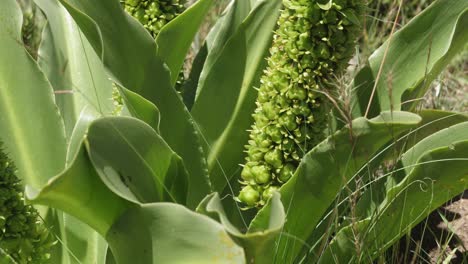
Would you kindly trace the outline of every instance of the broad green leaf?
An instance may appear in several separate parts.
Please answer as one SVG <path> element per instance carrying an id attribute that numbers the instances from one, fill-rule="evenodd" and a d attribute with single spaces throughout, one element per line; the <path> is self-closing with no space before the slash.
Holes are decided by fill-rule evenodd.
<path id="1" fill-rule="evenodd" d="M 410 138 L 410 145 L 406 145 L 406 148 L 412 147 L 423 139 L 441 130 L 462 122 L 468 122 L 468 113 L 463 113 L 451 112 L 433 109 L 425 109 L 417 113 L 423 118 L 417 130 L 414 134 L 414 138 Z"/>
<path id="2" fill-rule="evenodd" d="M 468 141 L 464 140 L 453 144 L 449 146 L 436 148 L 424 153 L 418 160 L 410 174 L 398 185 L 388 191 L 387 197 L 372 216 L 356 223 L 355 227 L 349 226 L 342 229 L 333 240 L 322 256 L 319 263 L 347 262 L 352 261 L 359 262 L 360 257 L 369 261 L 381 254 L 390 246 L 433 211 L 452 198 L 465 190 L 468 186 Z M 361 233 L 359 242 L 366 246 L 363 250 L 362 256 L 356 256 L 355 245 L 353 241 L 353 232 Z"/>
<path id="3" fill-rule="evenodd" d="M 245 256 L 242 248 L 236 244 L 229 236 L 222 225 L 207 217 L 193 212 L 177 204 L 161 203 L 139 205 L 122 198 L 123 195 L 104 179 L 99 177 L 82 147 L 72 164 L 65 172 L 55 178 L 39 192 L 27 187 L 26 195 L 34 203 L 43 204 L 60 209 L 78 218 L 92 227 L 105 237 L 109 244 L 116 262 L 122 264 L 133 263 L 137 259 L 139 263 L 145 264 L 160 263 L 220 263 L 245 263 Z M 105 249 L 100 253 L 105 254 Z"/>
<path id="4" fill-rule="evenodd" d="M 48 21 L 40 47 L 38 62 L 42 70 L 47 76 L 54 88 L 56 101 L 64 120 L 67 136 L 69 143 L 68 158 L 72 158 L 77 150 L 86 130 L 86 126 L 94 119 L 98 117 L 111 114 L 113 109 L 112 92 L 112 85 L 98 56 L 67 11 L 58 0 L 35 0 L 36 3 L 46 15 Z M 75 130 L 78 123 L 85 128 Z M 83 115 L 84 108 L 89 108 L 87 111 L 88 115 Z M 78 142 L 71 142 L 70 138 L 74 139 Z M 93 113 L 93 118 L 88 114 Z"/>
<path id="5" fill-rule="evenodd" d="M 191 65 L 191 70 L 189 76 L 185 80 L 182 85 L 181 89 L 182 93 L 183 101 L 187 109 L 190 111 L 194 103 L 197 90 L 197 86 L 199 82 L 200 75 L 202 71 L 208 52 L 206 44 L 200 48 Z"/>
<path id="6" fill-rule="evenodd" d="M 236 47 L 227 50 L 217 61 L 217 65 L 213 67 L 216 70 L 212 70 L 205 83 L 205 87 L 200 89 L 201 93 L 197 98 L 191 112 L 198 125 L 204 137 L 207 141 L 207 152 L 209 148 L 224 130 L 229 122 L 233 111 L 239 98 L 240 90 L 242 88 L 243 76 L 247 62 L 247 44 L 245 36 L 243 32 L 229 41 L 231 47 Z"/>
<path id="7" fill-rule="evenodd" d="M 299 167 L 291 179 L 279 189 L 288 219 L 282 232 L 289 234 L 281 237 L 277 240 L 278 249 L 275 253 L 279 262 L 288 262 L 293 260 L 303 245 L 300 241 L 305 241 L 312 233 L 326 211 L 341 192 L 343 188 L 374 155 L 377 151 L 396 135 L 416 126 L 421 120 L 419 116 L 405 112 L 384 112 L 379 116 L 370 120 L 359 118 L 353 121 L 351 128 L 347 126 L 318 145 L 304 156 Z M 255 230 L 259 228 L 265 228 L 266 223 L 261 219 L 270 206 L 269 202 L 265 207 L 260 210 L 257 216 L 250 225 L 250 230 Z"/>
<path id="8" fill-rule="evenodd" d="M 21 112 L 13 107 L 8 107 L 17 118 L 23 117 L 23 120 L 15 121 L 18 130 L 22 125 L 30 131 L 26 134 L 16 130 L 16 136 L 23 136 L 28 138 L 20 139 L 25 147 L 22 151 L 25 155 L 33 155 L 35 164 L 31 164 L 34 171 L 25 179 L 25 183 L 39 187 L 46 183 L 48 179 L 61 171 L 65 165 L 66 150 L 64 129 L 55 105 L 51 87 L 41 72 L 37 68 L 37 64 L 21 62 L 26 59 L 31 60 L 27 57 L 11 51 L 16 48 L 0 48 L 14 56 L 16 65 L 12 66 L 11 59 L 7 65 L 2 61 L 2 65 L 6 65 L 17 73 L 15 84 L 8 85 L 15 93 L 10 95 L 0 95 L 3 99 L 22 107 Z M 80 262 L 91 262 L 100 257 L 91 250 L 99 250 L 99 246 L 103 244 L 101 239 L 88 227 L 70 224 L 70 217 L 57 212 L 61 217 L 56 217 L 55 211 L 41 208 L 47 225 L 51 228 L 51 232 L 59 237 L 62 243 L 54 247 L 51 256 L 51 261 L 58 261 L 64 264 L 69 262 L 71 254 L 73 254 L 73 263 Z M 22 52 L 20 37 L 12 31 L 7 34 L 0 33 L 4 37 L 11 38 Z M 7 132 L 9 125 L 2 125 L 2 131 Z M 1 115 L 5 117 L 11 114 L 1 112 Z M 28 83 L 23 85 L 20 80 L 24 80 Z M 80 240 L 80 236 L 85 236 L 85 239 Z M 11 67 L 17 67 L 22 68 L 17 70 Z M 24 169 L 20 167 L 20 175 Z M 63 148 L 59 152 L 57 148 Z M 64 248 L 74 248 L 66 250 Z M 11 11 L 10 15 L 15 14 Z"/>
<path id="9" fill-rule="evenodd" d="M 183 159 L 190 176 L 188 199 L 189 207 L 193 208 L 210 192 L 210 188 L 203 151 L 200 146 L 198 133 L 195 129 L 189 113 L 170 82 L 170 74 L 163 62 L 156 54 L 156 44 L 149 34 L 137 21 L 124 12 L 118 1 L 109 0 L 101 1 L 69 0 L 61 0 L 97 52 L 104 55 L 103 60 L 112 77 L 118 84 L 139 94 L 156 105 L 161 114 L 160 131 L 163 138 L 178 155 Z"/>
<path id="10" fill-rule="evenodd" d="M 143 205 L 125 212 L 113 226 L 107 237 L 115 259 L 117 263 L 135 263 L 135 259 L 141 264 L 164 263 L 183 264 L 190 263 L 194 264 L 217 263 L 246 263 L 243 249 L 234 242 L 222 225 L 206 216 L 195 213 L 179 205 L 170 203 L 157 203 Z"/>
<path id="11" fill-rule="evenodd" d="M 252 122 L 251 114 L 255 107 L 256 91 L 253 86 L 258 84 L 264 65 L 264 57 L 271 43 L 271 39 L 281 3 L 279 0 L 268 0 L 259 3 L 239 27 L 236 33 L 227 43 L 209 72 L 192 109 L 192 114 L 204 138 L 208 154 L 208 164 L 212 183 L 215 190 L 221 192 L 234 172 L 239 169 L 238 164 L 242 162 L 242 156 L 243 146 L 248 138 L 247 130 Z"/>
<path id="12" fill-rule="evenodd" d="M 68 141 L 67 152 L 67 163 L 72 160 L 79 148 L 90 123 L 98 117 L 111 114 L 113 109 L 112 92 L 112 87 L 101 61 L 88 41 L 66 10 L 58 0 L 37 0 L 36 3 L 46 15 L 48 22 L 43 34 L 39 51 L 38 62 L 42 70 L 47 76 L 54 88 L 56 103 L 61 113 L 65 126 Z M 54 251 L 51 261 L 63 264 L 70 263 L 102 263 L 105 257 L 100 253 L 106 246 L 105 241 L 90 227 L 69 215 L 58 212 L 47 219 L 54 222 L 47 224 L 53 227 L 52 231 L 58 236 L 61 242 L 57 246 L 62 252 Z"/>
<path id="13" fill-rule="evenodd" d="M 4 143 L 7 150 L 18 167 L 18 175 L 25 183 L 38 188 L 44 184 L 52 177 L 65 168 L 66 145 L 64 127 L 57 108 L 54 103 L 53 91 L 48 81 L 35 62 L 24 49 L 20 35 L 21 29 L 22 15 L 20 9 L 15 0 L 7 0 L 1 2 L 0 15 L 0 138 Z"/>
<path id="14" fill-rule="evenodd" d="M 204 69 L 204 73 L 208 73 L 222 51 L 227 42 L 228 42 L 239 28 L 243 22 L 245 20 L 252 10 L 253 5 L 247 1 L 239 0 L 234 0 L 228 5 L 223 13 L 217 22 L 210 31 L 206 38 L 206 45 L 208 50 L 209 55 L 207 58 Z M 200 78 L 204 80 L 204 77 Z"/>
<path id="15" fill-rule="evenodd" d="M 113 223 L 131 204 L 110 191 L 103 183 L 93 168 L 82 146 L 77 154 L 73 159 L 70 166 L 62 173 L 54 178 L 38 192 L 34 187 L 26 186 L 26 197 L 35 204 L 42 204 L 53 207 L 69 214 L 65 214 L 55 209 L 47 215 L 46 222 L 51 225 L 51 231 L 60 238 L 60 242 L 65 249 L 55 250 L 51 257 L 51 263 L 105 263 L 106 244 L 103 238 Z M 90 232 L 90 227 L 98 232 Z"/>
<path id="16" fill-rule="evenodd" d="M 129 111 L 131 115 L 143 121 L 149 125 L 159 134 L 160 132 L 159 128 L 160 120 L 161 119 L 159 109 L 155 105 L 138 94 L 131 91 L 123 87 L 119 86 L 122 95 L 125 101 Z"/>
<path id="17" fill-rule="evenodd" d="M 427 137 L 422 140 L 412 148 L 402 155 L 402 164 L 407 174 L 408 174 L 414 169 L 413 167 L 424 153 L 433 149 L 444 147 L 448 147 L 457 142 L 463 140 L 468 140 L 468 122 L 465 122 L 458 124 L 442 130 L 432 135 Z"/>
<path id="18" fill-rule="evenodd" d="M 181 159 L 151 127 L 138 119 L 123 117 L 110 117 L 100 119 L 92 123 L 87 136 L 90 158 L 100 176 L 110 186 L 114 186 L 116 193 L 123 193 L 125 198 L 135 203 L 146 203 L 167 201 L 185 204 L 187 188 L 187 173 Z"/>
<path id="19" fill-rule="evenodd" d="M 206 38 L 204 46 L 200 49 L 206 51 L 204 63 L 202 71 L 200 73 L 198 85 L 196 92 L 197 97 L 205 86 L 204 83 L 208 74 L 212 71 L 212 69 L 222 52 L 226 44 L 235 34 L 244 20 L 252 10 L 249 2 L 242 0 L 235 0 L 230 3 L 224 12 L 210 31 Z"/>
<path id="20" fill-rule="evenodd" d="M 203 45 L 198 52 L 193 62 L 191 71 L 188 77 L 185 81 L 182 89 L 183 93 L 184 103 L 190 111 L 195 101 L 196 94 L 199 94 L 198 86 L 204 86 L 199 84 L 204 82 L 206 77 L 206 73 L 210 71 L 212 65 L 226 43 L 232 36 L 250 11 L 251 7 L 249 2 L 242 0 L 234 0 L 227 6 L 225 11 L 221 15 L 208 34 Z"/>
<path id="21" fill-rule="evenodd" d="M 463 49 L 468 41 L 466 30 L 468 26 L 468 1 L 438 0 L 391 37 L 369 58 L 369 66 L 364 68 L 356 77 L 354 85 L 356 89 L 354 116 L 363 116 L 366 110 L 374 84 L 377 82 L 375 94 L 370 111 L 370 116 L 374 116 L 381 111 L 407 109 L 412 109 L 433 81 L 457 53 Z M 383 64 L 381 75 L 377 78 L 379 70 Z"/>
<path id="22" fill-rule="evenodd" d="M 102 116 L 94 107 L 88 105 L 84 106 L 76 120 L 73 130 L 72 134 L 70 136 L 67 151 L 67 165 L 70 165 L 76 153 L 80 148 L 84 138 L 85 137 L 90 125 L 90 123 Z"/>
<path id="23" fill-rule="evenodd" d="M 422 119 L 418 126 L 400 137 L 395 139 L 376 156 L 366 170 L 367 175 L 361 177 L 365 178 L 372 178 L 372 186 L 361 194 L 361 196 L 354 210 L 355 216 L 363 218 L 372 214 L 380 203 L 385 199 L 385 195 L 388 189 L 396 185 L 406 175 L 404 171 L 413 169 L 412 164 L 419 159 L 422 153 L 437 146 L 447 146 L 452 143 L 454 138 L 459 138 L 463 139 L 463 128 L 455 130 L 450 129 L 446 129 L 457 124 L 468 121 L 468 116 L 462 114 L 435 110 L 425 110 L 418 112 Z M 384 173 L 383 177 L 375 178 L 370 177 L 385 159 L 391 162 L 398 162 L 391 171 Z M 419 145 L 417 149 L 411 148 L 415 145 L 423 141 L 427 142 L 422 145 Z M 403 165 L 401 159 L 405 160 Z M 445 129 L 446 132 L 441 132 Z"/>
<path id="24" fill-rule="evenodd" d="M 68 169 L 54 179 L 39 192 L 27 187 L 26 196 L 34 203 L 43 204 L 60 209 L 78 218 L 92 227 L 107 239 L 117 263 L 133 263 L 137 258 L 139 263 L 211 263 L 245 263 L 244 251 L 229 236 L 222 225 L 207 217 L 193 212 L 177 204 L 162 203 L 139 205 L 122 198 L 123 194 L 116 190 L 106 179 L 100 178 L 94 169 L 83 146 Z M 94 131 L 92 126 L 90 132 Z"/>
<path id="25" fill-rule="evenodd" d="M 397 141 L 392 143 L 393 147 L 389 149 L 388 153 L 389 152 L 396 152 L 400 155 L 427 137 L 439 131 L 447 128 L 456 124 L 468 121 L 468 114 L 452 112 L 430 109 L 425 109 L 417 112 L 417 114 L 421 116 L 422 120 L 418 127 L 412 130 L 406 135 L 402 138 Z M 388 159 L 391 154 L 383 154 L 387 156 L 386 159 Z M 394 159 L 399 157 L 390 157 Z"/>
<path id="26" fill-rule="evenodd" d="M 215 1 L 213 0 L 199 0 L 181 14 L 164 26 L 156 38 L 158 54 L 168 66 L 171 73 L 171 81 L 172 85 L 175 85 L 181 69 L 185 60 L 186 55 L 196 34 L 205 18 L 206 15 Z"/>
<path id="27" fill-rule="evenodd" d="M 46 185 L 41 190 L 26 185 L 26 196 L 32 203 L 46 205 L 63 211 L 79 219 L 90 226 L 104 237 L 112 225 L 116 220 L 125 210 L 131 206 L 131 203 L 120 197 L 108 188 L 96 172 L 91 163 L 83 146 L 82 146 L 70 166 L 63 172 L 55 177 Z"/>
<path id="28" fill-rule="evenodd" d="M 242 245 L 245 251 L 246 257 L 249 263 L 266 264 L 274 263 L 276 255 L 272 254 L 272 249 L 275 248 L 275 240 L 280 234 L 285 222 L 285 212 L 278 193 L 273 194 L 272 205 L 269 209 L 268 214 L 262 215 L 267 218 L 263 220 L 268 223 L 267 229 L 260 229 L 246 234 L 242 233 L 229 221 L 218 194 L 214 193 L 206 197 L 202 202 L 197 209 L 198 212 L 205 214 L 222 223 L 227 232 L 238 241 L 239 244 Z"/>

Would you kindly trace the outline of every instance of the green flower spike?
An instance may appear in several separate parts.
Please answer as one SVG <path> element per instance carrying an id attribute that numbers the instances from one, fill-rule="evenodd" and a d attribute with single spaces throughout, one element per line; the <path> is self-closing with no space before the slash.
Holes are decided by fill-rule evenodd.
<path id="1" fill-rule="evenodd" d="M 14 164 L 3 151 L 0 144 L 0 249 L 2 254 L 11 257 L 16 263 L 23 264 L 37 264 L 46 263 L 50 256 L 50 249 L 57 242 L 42 223 L 38 212 L 30 205 L 25 205 L 23 194 L 23 188 L 15 174 L 16 169 Z"/>
<path id="2" fill-rule="evenodd" d="M 257 108 L 253 114 L 254 122 L 250 134 L 250 139 L 246 148 L 247 158 L 241 174 L 243 187 L 238 199 L 249 207 L 262 207 L 275 191 L 291 178 L 304 154 L 324 139 L 328 115 L 325 97 L 319 92 L 332 89 L 335 78 L 344 71 L 354 51 L 355 44 L 360 33 L 360 22 L 364 9 L 364 0 L 283 0 L 283 6 L 268 60 L 268 66 L 262 77 L 257 100 Z"/>

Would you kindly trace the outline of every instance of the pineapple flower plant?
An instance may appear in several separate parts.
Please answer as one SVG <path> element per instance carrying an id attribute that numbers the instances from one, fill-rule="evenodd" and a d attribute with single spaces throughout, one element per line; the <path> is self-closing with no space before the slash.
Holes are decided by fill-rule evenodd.
<path id="1" fill-rule="evenodd" d="M 468 117 L 462 113 L 418 109 L 419 99 L 454 56 L 462 51 L 467 42 L 468 3 L 464 1 L 437 0 L 403 27 L 393 29 L 385 42 L 353 73 L 349 73 L 348 65 L 365 22 L 366 2 L 355 0 L 232 0 L 206 37 L 182 86 L 184 93 L 180 94 L 175 88 L 192 41 L 216 0 L 200 0 L 185 9 L 183 1 L 139 1 L 33 0 L 46 19 L 36 57 L 29 55 L 22 42 L 22 11 L 15 0 L 4 0 L 0 4 L 0 136 L 6 155 L 0 156 L 1 201 L 9 200 L 0 215 L 5 222 L 0 243 L 2 263 L 120 263 L 217 263 L 369 263 L 386 260 L 386 251 L 432 211 L 467 188 L 468 180 Z M 116 117 L 113 97 L 113 89 L 118 89 L 123 108 Z M 384 164 L 393 164 L 387 173 L 377 173 Z"/>

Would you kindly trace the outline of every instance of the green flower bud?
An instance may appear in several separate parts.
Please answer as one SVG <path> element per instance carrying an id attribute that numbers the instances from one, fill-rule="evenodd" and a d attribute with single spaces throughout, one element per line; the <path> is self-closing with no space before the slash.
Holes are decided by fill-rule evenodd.
<path id="1" fill-rule="evenodd" d="M 254 180 L 254 177 L 251 171 L 251 168 L 249 166 L 245 166 L 242 171 L 241 174 L 241 176 L 243 180 L 248 182 Z"/>
<path id="2" fill-rule="evenodd" d="M 259 127 L 263 127 L 269 124 L 269 120 L 263 112 L 259 112 L 255 114 L 254 113 L 254 118 L 256 123 Z"/>
<path id="3" fill-rule="evenodd" d="M 263 192 L 262 195 L 262 199 L 265 203 L 272 197 L 274 192 L 278 190 L 278 187 L 276 186 L 271 186 L 267 187 Z"/>
<path id="4" fill-rule="evenodd" d="M 283 114 L 279 119 L 278 121 L 281 126 L 285 128 L 289 131 L 291 131 L 297 128 L 297 124 L 295 120 L 295 116 L 287 114 Z"/>
<path id="5" fill-rule="evenodd" d="M 275 149 L 265 154 L 265 158 L 264 156 L 266 162 L 271 165 L 275 168 L 280 168 L 282 165 L 282 153 L 279 149 Z"/>
<path id="6" fill-rule="evenodd" d="M 266 133 L 270 136 L 272 141 L 276 142 L 280 142 L 281 141 L 283 137 L 281 133 L 281 129 L 280 128 L 273 125 L 271 125 L 266 128 Z"/>
<path id="7" fill-rule="evenodd" d="M 288 93 L 288 98 L 293 99 L 301 100 L 305 100 L 307 97 L 307 91 L 304 89 L 297 87 L 293 87 Z"/>
<path id="8" fill-rule="evenodd" d="M 255 180 L 256 183 L 261 185 L 264 184 L 268 183 L 271 180 L 272 176 L 267 166 L 263 165 L 258 165 L 260 166 L 256 166 L 251 169 L 252 175 L 254 176 Z"/>
<path id="9" fill-rule="evenodd" d="M 268 119 L 272 120 L 276 118 L 277 118 L 279 110 L 274 104 L 270 102 L 266 102 L 262 107 L 263 111 Z"/>
<path id="10" fill-rule="evenodd" d="M 287 182 L 292 176 L 295 171 L 295 166 L 289 163 L 288 163 L 281 169 L 279 175 L 278 180 L 283 183 Z"/>
<path id="11" fill-rule="evenodd" d="M 320 58 L 327 59 L 331 56 L 329 48 L 326 43 L 319 43 L 317 47 L 316 48 L 316 55 L 320 57 Z"/>
<path id="12" fill-rule="evenodd" d="M 260 195 L 258 191 L 256 190 L 251 186 L 245 186 L 241 191 L 238 197 L 240 201 L 251 207 L 255 206 L 259 201 L 260 199 Z"/>

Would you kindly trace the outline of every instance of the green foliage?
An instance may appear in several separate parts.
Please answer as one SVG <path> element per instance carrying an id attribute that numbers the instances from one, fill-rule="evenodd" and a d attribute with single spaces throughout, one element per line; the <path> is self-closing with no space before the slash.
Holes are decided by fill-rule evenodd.
<path id="1" fill-rule="evenodd" d="M 171 83 L 171 74 L 159 55 L 155 54 L 156 44 L 154 40 L 139 23 L 128 17 L 117 1 L 105 1 L 93 2 L 77 0 L 61 1 L 73 17 L 97 54 L 103 54 L 103 61 L 105 66 L 115 82 L 124 88 L 130 90 L 132 95 L 139 94 L 130 99 L 124 98 L 127 108 L 133 111 L 132 116 L 138 118 L 149 116 L 155 117 L 154 110 L 158 109 L 161 115 L 159 126 L 160 134 L 174 151 L 183 159 L 189 175 L 188 200 L 188 208 L 195 208 L 210 190 L 206 168 L 206 161 L 200 143 L 200 136 L 195 129 L 195 125 L 189 113 Z M 199 16 L 205 9 L 197 9 L 192 15 Z M 120 34 L 113 34 L 114 28 L 119 28 Z M 96 25 L 107 30 L 98 31 Z M 182 32 L 190 36 L 193 32 Z M 197 2 L 206 4 L 206 0 Z M 143 109 L 146 113 L 138 112 Z M 83 16 L 84 12 L 89 16 Z M 124 97 L 128 96 L 123 92 Z"/>
<path id="2" fill-rule="evenodd" d="M 390 34 L 394 23 L 388 23 L 394 20 L 398 9 L 399 2 L 391 0 L 370 0 L 368 6 L 368 10 L 369 16 L 366 20 L 366 26 L 367 26 L 364 38 L 361 39 L 363 45 L 361 46 L 365 55 L 369 56 L 368 52 L 372 52 L 382 44 Z M 435 1 L 433 0 L 407 0 L 402 3 L 399 15 L 399 19 L 397 29 L 399 29 L 400 25 L 405 25 L 413 18 Z"/>
<path id="3" fill-rule="evenodd" d="M 0 135 L 18 167 L 18 175 L 26 185 L 26 199 L 48 207 L 39 207 L 47 225 L 62 242 L 51 250 L 51 263 L 143 263 L 290 263 L 371 262 L 428 214 L 467 186 L 467 116 L 448 112 L 425 111 L 414 113 L 396 110 L 407 109 L 401 102 L 415 99 L 466 43 L 466 34 L 461 30 L 467 21 L 467 3 L 439 0 L 397 33 L 374 54 L 353 83 L 355 119 L 339 126 L 324 140 L 329 111 L 324 93 L 335 89 L 335 79 L 344 72 L 359 30 L 359 18 L 362 14 L 361 1 L 336 0 L 328 1 L 284 0 L 269 59 L 265 61 L 281 5 L 279 0 L 234 0 L 212 30 L 198 55 L 191 75 L 190 97 L 181 98 L 173 88 L 191 43 L 214 0 L 200 0 L 163 27 L 155 39 L 141 23 L 128 15 L 118 0 L 95 1 L 81 0 L 35 0 L 48 19 L 38 63 L 34 62 L 21 45 L 21 14 L 15 0 L 4 0 L 0 5 L 0 109 Z M 368 116 L 360 113 L 369 101 L 368 88 L 379 82 L 377 74 L 381 62 L 385 81 L 392 75 L 398 82 L 377 86 L 378 101 Z M 259 163 L 241 172 L 242 152 L 254 121 L 249 158 Z M 123 109 L 120 117 L 113 117 L 112 87 L 122 95 Z M 373 179 L 376 169 L 391 161 L 395 170 Z M 242 210 L 233 198 L 240 191 L 239 197 L 250 207 L 263 206 L 260 210 Z M 251 181 L 244 188 L 237 182 L 239 176 Z M 432 52 L 429 60 L 426 53 L 429 46 Z M 0 251 L 1 262 L 6 258 L 4 252 Z M 394 86 L 397 93 L 387 94 Z"/>
<path id="4" fill-rule="evenodd" d="M 352 101 L 353 117 L 365 116 L 370 117 L 378 115 L 381 111 L 392 110 L 414 110 L 422 97 L 439 74 L 451 61 L 456 55 L 465 49 L 468 38 L 465 29 L 468 24 L 468 1 L 459 1 L 441 0 L 435 2 L 426 10 L 416 17 L 402 29 L 398 31 L 370 56 L 366 65 L 359 71 L 354 79 L 354 85 Z"/>
<path id="5" fill-rule="evenodd" d="M 402 155 L 402 166 L 397 169 L 407 171 L 407 176 L 396 184 L 388 184 L 385 199 L 379 204 L 377 208 L 369 209 L 369 203 L 364 199 L 359 202 L 357 206 L 360 210 L 365 209 L 370 213 L 362 215 L 358 213 L 356 217 L 356 225 L 344 225 L 324 253 L 320 263 L 329 263 L 334 260 L 340 262 L 351 260 L 358 262 L 366 258 L 375 258 L 383 253 L 385 249 L 398 240 L 402 234 L 409 232 L 411 228 L 422 220 L 432 211 L 436 209 L 449 199 L 464 191 L 468 185 L 468 167 L 466 163 L 468 159 L 468 142 L 466 134 L 468 127 L 468 122 L 464 122 L 445 129 L 427 137 Z M 353 254 L 353 250 L 348 249 L 354 247 L 352 232 L 365 233 L 360 242 L 368 248 L 363 248 L 362 255 Z M 371 190 L 367 190 L 365 195 L 370 195 Z M 398 224 L 395 224 L 395 219 L 398 219 Z"/>
<path id="6" fill-rule="evenodd" d="M 6 154 L 2 148 L 2 144 L 0 141 L 0 250 L 11 257 L 16 262 L 20 264 L 35 264 L 46 263 L 50 256 L 51 247 L 56 243 L 55 239 L 42 222 L 38 212 L 30 205 L 26 205 L 23 194 L 23 187 L 20 181 L 15 174 L 16 168 L 12 160 Z"/>
<path id="7" fill-rule="evenodd" d="M 253 116 L 255 123 L 251 129 L 249 144 L 245 147 L 248 154 L 241 176 L 243 184 L 247 185 L 241 192 L 238 198 L 249 206 L 263 206 L 267 200 L 271 191 L 289 180 L 304 155 L 324 139 L 327 122 L 327 109 L 323 93 L 334 87 L 335 80 L 346 67 L 354 51 L 354 46 L 360 31 L 360 20 L 364 11 L 363 1 L 332 1 L 325 3 L 318 1 L 289 1 L 283 1 L 284 8 L 280 16 L 267 68 L 262 78 L 257 101 L 257 108 Z"/>

